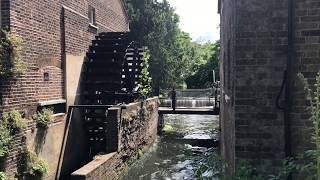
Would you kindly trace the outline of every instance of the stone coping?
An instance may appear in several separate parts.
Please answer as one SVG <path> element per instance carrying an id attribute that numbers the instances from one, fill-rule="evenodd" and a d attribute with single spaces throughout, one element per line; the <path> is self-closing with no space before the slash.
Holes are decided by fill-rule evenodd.
<path id="1" fill-rule="evenodd" d="M 126 105 L 125 104 L 126 109 L 130 109 L 130 107 L 137 106 L 137 105 L 142 103 L 143 102 L 148 102 L 153 101 L 158 99 L 158 97 L 156 96 L 154 97 L 152 97 L 140 102 L 136 102 L 130 103 Z"/>
<path id="2" fill-rule="evenodd" d="M 81 168 L 72 173 L 72 176 L 87 176 L 94 171 L 100 167 L 110 159 L 116 154 L 118 153 L 114 152 L 112 153 L 111 153 L 103 155 L 97 155 L 94 160 L 85 165 Z"/>
<path id="3" fill-rule="evenodd" d="M 46 106 L 50 105 L 59 104 L 66 103 L 66 100 L 64 99 L 57 99 L 59 100 L 54 100 L 44 101 L 38 102 L 38 105 L 41 106 Z"/>

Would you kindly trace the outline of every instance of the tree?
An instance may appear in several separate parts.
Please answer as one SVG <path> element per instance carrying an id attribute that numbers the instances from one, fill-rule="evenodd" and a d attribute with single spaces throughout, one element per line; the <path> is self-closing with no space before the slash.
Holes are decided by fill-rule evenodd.
<path id="1" fill-rule="evenodd" d="M 215 70 L 215 75 L 219 80 L 219 62 L 220 46 L 220 42 L 215 42 L 217 43 L 207 43 L 203 45 L 198 45 L 201 47 L 197 49 L 201 52 L 199 52 L 199 56 L 201 57 L 199 61 L 200 63 L 195 65 L 194 68 L 194 74 L 190 76 L 186 79 L 187 87 L 190 88 L 207 88 L 212 87 L 213 83 L 213 70 Z"/>
<path id="2" fill-rule="evenodd" d="M 189 34 L 182 31 L 178 28 L 179 18 L 175 11 L 166 0 L 159 2 L 155 0 L 125 0 L 125 4 L 127 9 L 130 21 L 131 39 L 135 39 L 145 46 L 147 46 L 150 51 L 149 69 L 152 80 L 152 87 L 155 93 L 159 93 L 160 89 L 170 89 L 173 87 L 180 88 L 186 86 L 186 80 L 189 79 L 189 85 L 194 87 L 200 83 L 194 83 L 191 81 L 196 81 L 199 79 L 207 84 L 209 80 L 208 73 L 208 68 L 212 73 L 212 67 L 217 67 L 218 57 L 218 46 L 210 43 L 203 45 L 193 42 Z"/>
<path id="3" fill-rule="evenodd" d="M 177 53 L 176 45 L 178 44 L 177 39 L 180 31 L 178 27 L 179 18 L 167 1 L 168 0 L 163 0 L 161 3 L 154 0 L 127 0 L 125 1 L 130 20 L 131 33 L 134 38 L 146 46 L 147 46 L 150 51 L 151 56 L 149 60 L 151 76 L 153 80 L 152 85 L 156 92 L 159 92 L 159 88 L 169 88 L 177 85 L 182 82 L 185 67 L 180 58 L 179 53 Z"/>

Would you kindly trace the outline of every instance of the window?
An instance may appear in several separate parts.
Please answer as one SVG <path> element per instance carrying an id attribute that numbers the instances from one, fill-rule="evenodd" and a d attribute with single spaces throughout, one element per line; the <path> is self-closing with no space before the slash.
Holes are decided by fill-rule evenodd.
<path id="1" fill-rule="evenodd" d="M 96 13 L 95 8 L 89 5 L 88 9 L 88 13 L 89 23 L 92 25 L 96 25 Z"/>

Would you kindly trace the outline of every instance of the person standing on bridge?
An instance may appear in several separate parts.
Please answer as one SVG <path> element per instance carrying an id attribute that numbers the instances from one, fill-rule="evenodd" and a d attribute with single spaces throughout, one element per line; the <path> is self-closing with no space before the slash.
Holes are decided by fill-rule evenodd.
<path id="1" fill-rule="evenodd" d="M 171 97 L 172 103 L 171 103 L 173 111 L 175 111 L 176 107 L 176 92 L 174 87 L 173 86 L 171 93 Z"/>

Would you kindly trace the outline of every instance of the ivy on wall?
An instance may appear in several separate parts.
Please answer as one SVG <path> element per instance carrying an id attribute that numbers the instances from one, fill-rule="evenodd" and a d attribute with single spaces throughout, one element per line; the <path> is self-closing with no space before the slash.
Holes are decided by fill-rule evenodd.
<path id="1" fill-rule="evenodd" d="M 144 56 L 142 64 L 141 63 L 142 68 L 141 73 L 139 76 L 138 91 L 141 95 L 146 96 L 150 94 L 152 90 L 151 86 L 152 80 L 151 76 L 149 72 L 149 60 L 151 55 L 150 54 L 150 50 L 146 48 L 144 48 Z"/>
<path id="2" fill-rule="evenodd" d="M 4 30 L 0 29 L 0 77 L 16 76 L 19 75 L 23 74 L 26 72 L 27 68 L 26 64 L 22 61 L 21 55 L 22 45 L 22 40 L 20 37 L 16 36 L 11 33 Z"/>
<path id="3" fill-rule="evenodd" d="M 8 154 L 13 136 L 19 132 L 23 129 L 26 128 L 26 121 L 18 111 L 11 111 L 13 112 L 5 113 L 4 112 L 3 117 L 4 118 L 0 119 L 0 158 L 2 158 Z"/>

